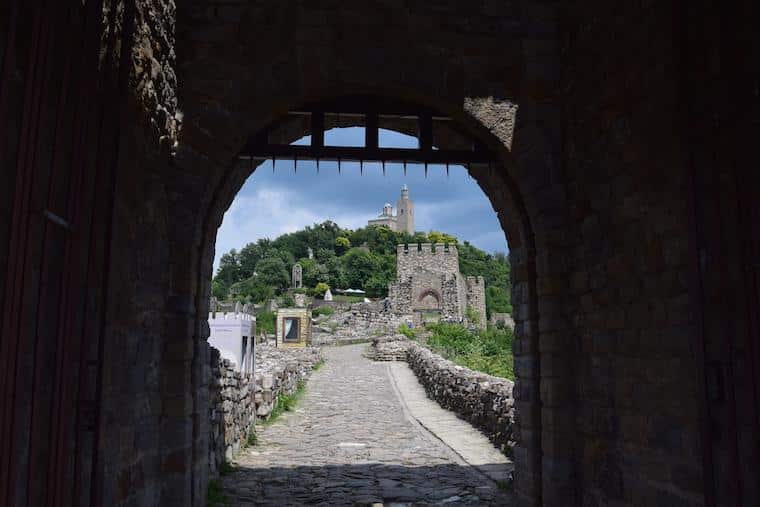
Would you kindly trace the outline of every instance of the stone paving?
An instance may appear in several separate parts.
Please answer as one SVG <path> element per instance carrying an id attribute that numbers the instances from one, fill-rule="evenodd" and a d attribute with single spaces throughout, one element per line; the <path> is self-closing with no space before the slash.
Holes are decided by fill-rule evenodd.
<path id="1" fill-rule="evenodd" d="M 235 471 L 223 478 L 222 484 L 230 505 L 330 505 L 512 505 L 511 497 L 476 468 L 466 463 L 459 455 L 415 421 L 398 395 L 387 364 L 372 362 L 361 356 L 366 344 L 325 349 L 326 365 L 310 377 L 306 394 L 294 412 L 288 413 L 272 425 L 258 427 L 259 444 L 242 452 L 235 462 Z"/>

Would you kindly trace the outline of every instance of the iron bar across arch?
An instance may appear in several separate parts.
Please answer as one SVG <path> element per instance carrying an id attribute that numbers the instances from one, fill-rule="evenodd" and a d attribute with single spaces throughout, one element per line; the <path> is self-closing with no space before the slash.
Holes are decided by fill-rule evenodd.
<path id="1" fill-rule="evenodd" d="M 240 157 L 260 160 L 269 159 L 308 160 L 323 161 L 439 164 L 446 165 L 481 163 L 490 163 L 492 158 L 488 150 L 476 141 L 469 141 L 469 149 L 440 147 L 434 147 L 433 121 L 453 124 L 450 118 L 440 115 L 427 108 L 375 97 L 352 96 L 325 103 L 309 105 L 292 112 L 251 138 L 241 152 Z M 325 115 L 351 115 L 364 118 L 364 146 L 326 146 L 324 141 L 325 127 Z M 382 147 L 378 142 L 381 126 L 378 120 L 381 116 L 386 117 L 395 116 L 407 119 L 413 118 L 417 123 L 416 136 L 419 141 L 417 148 Z M 305 131 L 290 134 L 295 135 L 310 135 L 310 142 L 306 144 L 288 144 L 272 141 L 271 136 L 289 118 L 307 116 L 309 120 Z M 460 137 L 467 137 L 460 133 Z"/>

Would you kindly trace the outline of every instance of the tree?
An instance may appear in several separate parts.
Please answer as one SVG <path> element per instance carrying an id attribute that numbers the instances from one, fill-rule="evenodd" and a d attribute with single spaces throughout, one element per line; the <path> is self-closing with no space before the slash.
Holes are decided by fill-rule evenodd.
<path id="1" fill-rule="evenodd" d="M 487 317 L 489 320 L 492 313 L 512 313 L 512 307 L 510 301 L 510 296 L 506 289 L 498 286 L 489 286 L 486 290 L 486 299 Z"/>
<path id="2" fill-rule="evenodd" d="M 302 268 L 302 280 L 304 287 L 313 287 L 318 283 L 327 281 L 329 277 L 328 276 L 327 268 L 322 264 L 313 259 L 303 258 L 298 261 Z"/>
<path id="3" fill-rule="evenodd" d="M 211 291 L 213 297 L 217 298 L 218 300 L 222 300 L 226 299 L 228 290 L 221 284 L 219 280 L 215 279 L 212 282 L 212 287 Z"/>
<path id="4" fill-rule="evenodd" d="M 274 312 L 264 311 L 256 315 L 256 324 L 257 332 L 261 333 L 274 334 L 275 332 L 275 326 L 276 316 Z"/>
<path id="5" fill-rule="evenodd" d="M 278 291 L 287 288 L 290 282 L 290 278 L 285 264 L 281 258 L 277 256 L 263 258 L 256 266 L 256 270 L 257 278 L 267 285 Z"/>
<path id="6" fill-rule="evenodd" d="M 327 280 L 324 281 L 332 287 L 339 288 L 348 288 L 348 282 L 344 265 L 341 259 L 334 256 L 327 259 L 324 265 L 327 271 Z"/>
<path id="7" fill-rule="evenodd" d="M 364 289 L 369 297 L 383 297 L 387 295 L 388 281 L 385 277 L 380 274 L 376 273 L 367 280 L 364 285 Z"/>
<path id="8" fill-rule="evenodd" d="M 229 297 L 233 284 L 236 296 L 258 302 L 277 296 L 290 285 L 290 271 L 296 259 L 301 259 L 304 287 L 314 287 L 321 283 L 337 289 L 362 288 L 372 297 L 380 297 L 386 294 L 388 283 L 396 279 L 396 244 L 429 242 L 458 244 L 460 272 L 465 276 L 483 276 L 485 281 L 487 316 L 494 312 L 511 312 L 510 297 L 511 286 L 509 257 L 502 253 L 489 254 L 475 247 L 468 242 L 458 243 L 456 237 L 439 231 L 416 232 L 412 235 L 393 231 L 386 227 L 370 226 L 354 230 L 343 229 L 333 222 L 325 221 L 292 233 L 282 235 L 274 240 L 263 238 L 248 244 L 238 252 L 233 250 L 221 256 L 219 268 L 212 282 L 212 295 L 222 299 Z M 314 259 L 307 259 L 308 248 L 312 248 L 315 254 Z M 369 251 L 354 245 L 366 245 Z"/>
<path id="9" fill-rule="evenodd" d="M 363 288 L 364 284 L 380 267 L 380 263 L 375 255 L 370 252 L 357 248 L 353 248 L 341 257 L 345 270 L 346 280 L 351 288 Z"/>
<path id="10" fill-rule="evenodd" d="M 217 293 L 226 296 L 229 289 L 233 284 L 241 279 L 239 257 L 235 249 L 231 249 L 228 253 L 221 255 L 220 262 L 216 277 L 214 279 L 217 284 Z"/>
<path id="11" fill-rule="evenodd" d="M 337 255 L 341 255 L 351 248 L 351 243 L 349 239 L 345 237 L 341 236 L 335 239 L 335 249 Z"/>
<path id="12" fill-rule="evenodd" d="M 234 284 L 230 289 L 231 294 L 233 292 L 237 294 L 239 300 L 244 301 L 248 301 L 256 303 L 260 303 L 273 298 L 275 294 L 274 288 L 268 285 L 256 275 L 247 279 Z"/>
<path id="13" fill-rule="evenodd" d="M 314 295 L 319 297 L 323 297 L 326 291 L 330 289 L 329 285 L 323 282 L 320 282 L 315 286 L 314 291 Z"/>
<path id="14" fill-rule="evenodd" d="M 457 244 L 459 240 L 454 236 L 437 231 L 430 231 L 427 235 L 429 243 L 442 243 Z"/>
<path id="15" fill-rule="evenodd" d="M 250 243 L 241 249 L 239 254 L 240 274 L 242 278 L 248 278 L 254 275 L 256 265 L 264 256 L 265 249 L 261 246 L 261 239 L 259 243 Z"/>
<path id="16" fill-rule="evenodd" d="M 328 248 L 320 248 L 315 251 L 315 258 L 318 262 L 322 263 L 326 263 L 330 259 L 336 258 L 336 253 L 332 248 L 326 249 Z"/>

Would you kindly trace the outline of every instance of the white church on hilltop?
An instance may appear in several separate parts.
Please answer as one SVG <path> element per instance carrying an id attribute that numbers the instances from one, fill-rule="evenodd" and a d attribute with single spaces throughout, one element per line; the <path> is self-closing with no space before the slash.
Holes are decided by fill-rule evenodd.
<path id="1" fill-rule="evenodd" d="M 393 209 L 390 203 L 385 204 L 379 217 L 368 221 L 368 225 L 372 225 L 385 226 L 394 231 L 401 232 L 406 232 L 409 234 L 414 234 L 414 207 L 413 203 L 409 197 L 409 189 L 405 183 L 401 190 L 401 194 L 397 202 L 397 213 L 393 215 Z"/>

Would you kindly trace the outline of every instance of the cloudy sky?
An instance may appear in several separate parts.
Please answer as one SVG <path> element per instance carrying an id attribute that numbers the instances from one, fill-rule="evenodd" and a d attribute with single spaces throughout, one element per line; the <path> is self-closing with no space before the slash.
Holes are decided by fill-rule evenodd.
<path id="1" fill-rule="evenodd" d="M 379 215 L 385 202 L 390 202 L 395 207 L 402 185 L 407 183 L 415 209 L 415 229 L 419 231 L 439 230 L 451 234 L 489 252 L 507 252 L 506 240 L 490 202 L 477 184 L 461 166 L 451 166 L 448 177 L 443 166 L 429 166 L 426 178 L 423 166 L 408 164 L 406 177 L 402 165 L 386 164 L 386 175 L 379 164 L 365 163 L 362 175 L 358 164 L 342 163 L 340 175 L 334 162 L 321 162 L 318 174 L 314 162 L 300 161 L 294 174 L 293 161 L 278 161 L 273 171 L 271 160 L 262 165 L 250 176 L 227 211 L 217 235 L 215 269 L 222 254 L 233 248 L 239 249 L 248 243 L 264 237 L 273 239 L 282 234 L 298 230 L 308 225 L 331 219 L 342 227 L 354 229 L 365 226 L 368 220 Z M 325 133 L 325 144 L 354 145 L 364 137 L 361 129 L 337 129 Z M 387 131 L 381 131 L 380 146 L 410 147 L 417 139 Z"/>

